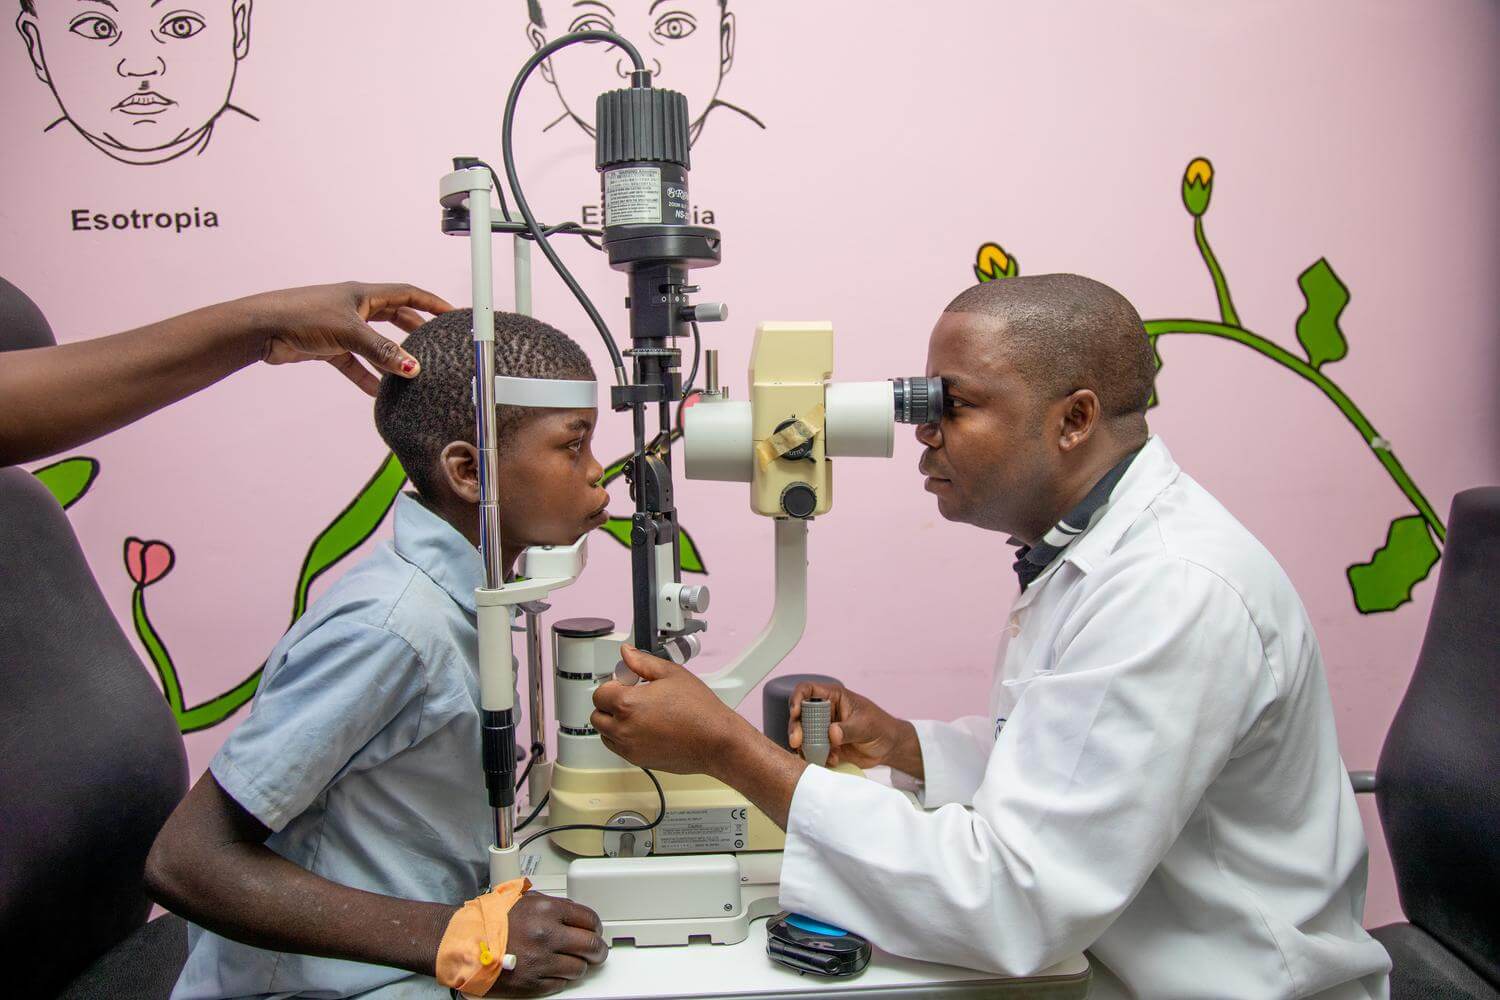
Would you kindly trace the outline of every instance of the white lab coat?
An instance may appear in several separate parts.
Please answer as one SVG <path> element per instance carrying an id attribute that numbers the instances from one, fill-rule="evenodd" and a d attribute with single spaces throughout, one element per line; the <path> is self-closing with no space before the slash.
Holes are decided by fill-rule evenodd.
<path id="1" fill-rule="evenodd" d="M 1314 630 L 1288 578 L 1255 538 L 1174 463 L 1160 439 L 1153 437 L 1132 464 L 1095 522 L 1016 600 L 1002 641 L 988 715 L 946 723 L 917 723 L 925 770 L 922 813 L 895 789 L 811 766 L 799 781 L 791 807 L 781 883 L 782 906 L 862 933 L 892 953 L 1012 975 L 1028 975 L 1087 948 L 1095 962 L 1095 997 L 1386 998 L 1389 958 L 1361 927 L 1368 853 L 1352 790 L 1337 747 L 1333 715 Z M 943 665 L 911 663 L 914 681 Z"/>

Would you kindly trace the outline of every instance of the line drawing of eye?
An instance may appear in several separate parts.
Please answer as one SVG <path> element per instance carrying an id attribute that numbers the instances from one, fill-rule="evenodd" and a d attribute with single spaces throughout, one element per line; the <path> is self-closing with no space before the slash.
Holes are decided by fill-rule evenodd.
<path id="1" fill-rule="evenodd" d="M 95 13 L 90 13 L 76 18 L 70 25 L 70 31 L 88 39 L 114 42 L 120 35 L 119 28 L 112 20 L 105 16 Z"/>
<path id="2" fill-rule="evenodd" d="M 615 30 L 612 22 L 607 18 L 599 14 L 591 13 L 579 16 L 569 26 L 569 32 L 588 31 L 602 31 L 611 32 Z M 591 40 L 586 44 L 595 44 L 598 40 Z"/>
<path id="3" fill-rule="evenodd" d="M 197 34 L 206 27 L 204 20 L 198 14 L 188 11 L 176 11 L 166 15 L 162 20 L 159 29 L 160 34 L 167 38 L 180 40 L 189 38 Z"/>
<path id="4" fill-rule="evenodd" d="M 670 11 L 658 19 L 653 29 L 653 34 L 662 39 L 672 41 L 683 39 L 692 34 L 697 28 L 696 20 L 689 13 L 678 11 Z"/>

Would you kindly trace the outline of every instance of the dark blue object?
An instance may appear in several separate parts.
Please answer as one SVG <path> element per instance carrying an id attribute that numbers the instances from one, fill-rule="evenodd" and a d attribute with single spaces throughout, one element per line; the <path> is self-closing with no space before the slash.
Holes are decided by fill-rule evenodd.
<path id="1" fill-rule="evenodd" d="M 767 955 L 772 961 L 799 972 L 831 977 L 845 977 L 857 975 L 868 966 L 872 952 L 870 942 L 861 936 L 840 928 L 817 921 L 803 915 L 782 911 L 768 921 Z"/>

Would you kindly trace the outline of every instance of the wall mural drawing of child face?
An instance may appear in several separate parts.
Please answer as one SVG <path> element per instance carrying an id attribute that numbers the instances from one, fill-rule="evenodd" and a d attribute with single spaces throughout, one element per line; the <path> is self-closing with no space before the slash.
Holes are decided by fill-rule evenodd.
<path id="1" fill-rule="evenodd" d="M 684 93 L 692 120 L 689 138 L 695 143 L 710 113 L 722 108 L 766 127 L 754 114 L 717 98 L 723 80 L 733 65 L 736 35 L 735 15 L 727 9 L 727 0 L 528 0 L 528 38 L 535 50 L 563 33 L 590 30 L 614 31 L 638 46 L 656 85 Z M 558 54 L 542 65 L 541 72 L 556 90 L 565 113 L 546 128 L 570 119 L 592 137 L 595 99 L 602 92 L 628 86 L 631 62 L 620 49 L 601 43 L 587 43 Z"/>
<path id="2" fill-rule="evenodd" d="M 156 164 L 206 148 L 217 120 L 226 110 L 255 121 L 254 117 L 230 103 L 238 65 L 249 53 L 252 0 L 189 0 L 195 7 L 161 0 L 23 0 L 16 24 L 39 79 L 50 87 L 63 113 L 47 130 L 67 121 L 94 146 L 118 161 L 135 164 Z"/>

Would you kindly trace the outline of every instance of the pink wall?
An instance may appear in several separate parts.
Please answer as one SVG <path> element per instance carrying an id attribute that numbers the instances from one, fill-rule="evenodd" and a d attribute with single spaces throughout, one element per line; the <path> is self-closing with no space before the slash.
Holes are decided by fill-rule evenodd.
<path id="1" fill-rule="evenodd" d="M 821 4 L 734 1 L 734 59 L 718 95 L 761 120 L 715 109 L 694 149 L 693 196 L 725 233 L 725 264 L 701 275 L 705 297 L 729 301 L 735 321 L 708 330 L 739 393 L 756 319 L 828 318 L 837 324 L 840 378 L 865 379 L 921 372 L 928 329 L 947 298 L 971 282 L 977 247 L 998 241 L 1031 273 L 1076 270 L 1116 285 L 1149 317 L 1216 318 L 1218 308 L 1179 195 L 1184 165 L 1202 155 L 1216 166 L 1208 228 L 1244 325 L 1298 353 L 1299 272 L 1325 256 L 1353 296 L 1340 321 L 1350 353 L 1324 369 L 1382 432 L 1441 517 L 1456 490 L 1500 480 L 1494 384 L 1500 357 L 1495 334 L 1500 14 L 1484 1 L 1433 3 Z M 262 288 L 351 278 L 415 280 L 459 302 L 468 291 L 465 245 L 438 234 L 435 185 L 453 154 L 497 159 L 503 92 L 529 48 L 521 2 L 258 4 L 232 101 L 261 120 L 226 115 L 207 148 L 156 166 L 124 165 L 91 148 L 67 122 L 43 135 L 58 106 L 13 36 L 0 66 L 4 94 L 0 271 L 38 300 L 63 340 L 87 338 Z M 170 542 L 177 565 L 149 590 L 151 620 L 170 648 L 192 702 L 243 680 L 284 630 L 302 553 L 383 459 L 366 401 L 325 366 L 254 370 L 80 451 L 102 462 L 97 485 L 70 513 L 104 589 L 129 632 L 132 584 L 120 556 L 127 535 Z M 1414 512 L 1353 428 L 1315 387 L 1238 344 L 1199 336 L 1162 340 L 1161 404 L 1151 419 L 1180 462 L 1260 536 L 1293 577 L 1320 631 L 1348 765 L 1372 767 L 1420 644 L 1434 583 L 1392 613 L 1358 614 L 1343 571 L 1381 546 L 1391 520 Z M 787 668 L 834 672 L 899 712 L 955 716 L 983 695 L 1001 615 L 1015 591 L 1004 540 L 941 522 L 913 471 L 918 448 L 903 434 L 895 461 L 842 462 L 835 513 L 813 526 L 813 623 Z M 678 499 L 712 573 L 710 667 L 754 635 L 769 607 L 770 525 L 750 517 L 741 487 L 686 482 Z M 541 79 L 528 91 L 518 129 L 531 202 L 546 219 L 572 218 L 598 198 L 589 140 L 568 121 L 543 134 L 562 106 Z M 80 108 L 108 108 L 124 96 L 113 55 L 90 51 L 64 31 L 42 37 Z M 665 62 L 662 84 L 712 89 L 719 23 L 715 0 L 678 0 L 708 44 L 646 42 Z M 626 614 L 626 552 L 599 535 L 589 578 L 556 601 L 559 613 Z M 75 232 L 72 212 L 186 211 L 216 212 L 217 228 Z M 538 272 L 537 313 L 571 330 L 602 366 L 604 352 L 557 280 Z M 614 323 L 622 323 L 623 282 L 584 246 L 565 253 Z M 180 104 L 233 63 L 177 54 L 157 87 Z M 1371 924 L 1399 914 L 1372 809 Z M 233 47 L 229 0 L 218 0 L 201 41 Z M 229 732 L 226 724 L 187 737 L 195 773 Z M 626 448 L 626 423 L 607 421 L 600 457 Z M 593 87 L 576 51 L 561 62 L 568 86 Z"/>

